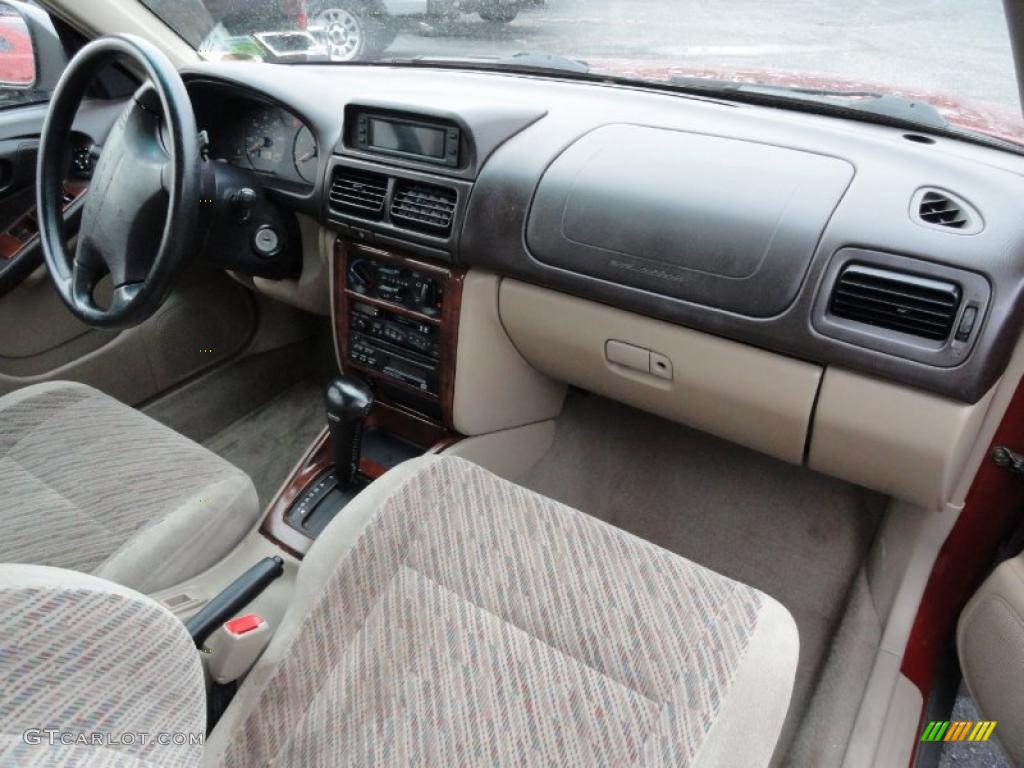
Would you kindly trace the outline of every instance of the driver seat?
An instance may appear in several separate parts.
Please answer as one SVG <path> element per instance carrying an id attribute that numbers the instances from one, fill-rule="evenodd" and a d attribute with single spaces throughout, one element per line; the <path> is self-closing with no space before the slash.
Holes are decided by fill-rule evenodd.
<path id="1" fill-rule="evenodd" d="M 96 575 L 147 594 L 180 583 L 220 561 L 254 525 L 260 512 L 254 484 L 245 473 L 203 447 L 120 402 L 86 385 L 68 382 L 49 382 L 19 389 L 0 398 L 0 561 L 60 567 Z"/>

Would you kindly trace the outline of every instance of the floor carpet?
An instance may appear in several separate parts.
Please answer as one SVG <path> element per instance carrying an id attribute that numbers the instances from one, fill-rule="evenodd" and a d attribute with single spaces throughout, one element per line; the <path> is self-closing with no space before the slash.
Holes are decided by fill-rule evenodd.
<path id="1" fill-rule="evenodd" d="M 800 659 L 789 715 L 776 755 L 775 764 L 794 764 L 788 757 L 817 681 L 824 676 L 827 658 L 854 584 L 878 526 L 885 500 L 877 494 L 777 460 L 600 397 L 573 392 L 558 423 L 554 445 L 544 459 L 517 481 L 535 490 L 588 513 L 723 574 L 760 589 L 780 601 L 794 615 L 800 634 Z M 869 631 L 861 653 L 873 657 L 876 641 Z M 836 695 L 859 699 L 860 693 L 839 685 Z M 828 755 L 819 752 L 815 759 L 834 758 L 842 743 Z"/>
<path id="2" fill-rule="evenodd" d="M 293 467 L 326 424 L 323 400 L 324 385 L 309 380 L 290 387 L 273 399 L 228 426 L 203 442 L 206 447 L 244 471 L 253 479 L 262 508 L 268 504 Z"/>

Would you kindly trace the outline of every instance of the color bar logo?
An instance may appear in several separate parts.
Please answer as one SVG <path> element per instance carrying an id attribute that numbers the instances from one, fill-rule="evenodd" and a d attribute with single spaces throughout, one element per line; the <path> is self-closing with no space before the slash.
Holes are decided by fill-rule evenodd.
<path id="1" fill-rule="evenodd" d="M 997 723 L 996 721 L 931 721 L 926 728 L 921 738 L 921 742 L 956 741 L 987 741 L 992 734 Z"/>

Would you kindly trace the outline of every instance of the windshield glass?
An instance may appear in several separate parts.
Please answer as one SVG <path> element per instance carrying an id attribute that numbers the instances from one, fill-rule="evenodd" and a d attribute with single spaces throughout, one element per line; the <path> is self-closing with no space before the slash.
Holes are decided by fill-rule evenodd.
<path id="1" fill-rule="evenodd" d="M 790 98 L 853 104 L 870 111 L 880 95 L 930 104 L 948 125 L 1024 143 L 1024 133 L 1002 0 L 898 0 L 828 3 L 817 0 L 439 0 L 141 0 L 207 58 L 278 62 L 328 61 L 340 64 L 361 61 L 479 66 L 669 83 L 685 88 L 717 89 L 740 86 L 747 92 L 782 94 Z"/>

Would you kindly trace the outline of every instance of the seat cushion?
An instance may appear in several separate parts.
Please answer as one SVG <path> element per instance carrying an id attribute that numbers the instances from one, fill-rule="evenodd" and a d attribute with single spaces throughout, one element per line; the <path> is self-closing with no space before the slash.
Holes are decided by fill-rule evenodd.
<path id="1" fill-rule="evenodd" d="M 501 479 L 464 460 L 431 456 L 405 463 L 378 480 L 327 527 L 300 568 L 295 601 L 273 641 L 212 736 L 204 758 L 208 765 L 247 766 L 404 766 L 494 765 L 622 766 L 767 765 L 786 714 L 798 655 L 797 630 L 788 612 L 772 598 L 563 505 Z"/>
<path id="2" fill-rule="evenodd" d="M 51 768 L 187 768 L 200 764 L 206 721 L 206 692 L 199 654 L 180 620 L 158 602 L 113 583 L 85 574 L 41 566 L 1 564 L 0 569 L 0 735 L 0 766 Z"/>
<path id="3" fill-rule="evenodd" d="M 255 490 L 247 475 L 211 452 L 135 410 L 85 385 L 57 382 L 23 388 L 0 399 L 0 561 L 55 566 L 96 574 L 147 593 L 181 582 L 213 565 L 235 546 L 255 522 L 260 512 Z"/>

